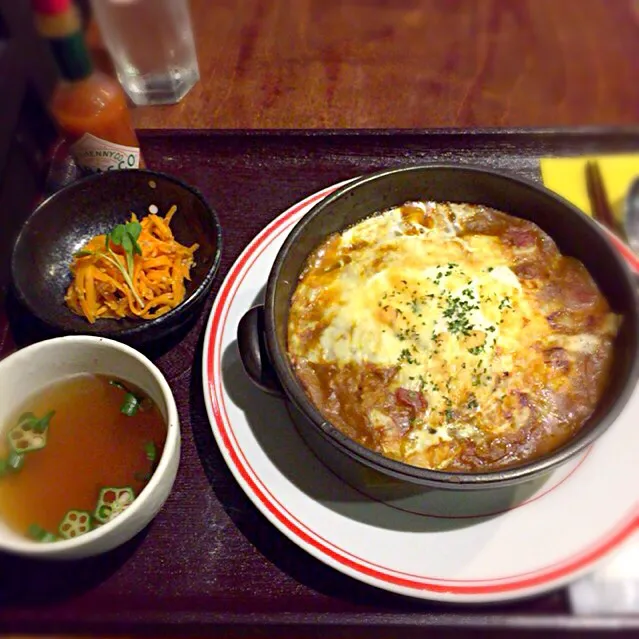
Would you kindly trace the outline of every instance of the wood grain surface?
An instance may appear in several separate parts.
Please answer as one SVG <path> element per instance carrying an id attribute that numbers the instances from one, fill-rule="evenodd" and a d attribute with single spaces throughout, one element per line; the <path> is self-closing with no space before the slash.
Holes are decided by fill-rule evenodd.
<path id="1" fill-rule="evenodd" d="M 223 228 L 223 255 L 219 274 L 205 308 L 194 316 L 192 325 L 145 350 L 168 379 L 178 404 L 182 433 L 182 456 L 178 476 L 169 499 L 153 523 L 128 544 L 97 558 L 64 562 L 38 562 L 0 554 L 0 632 L 146 636 L 175 635 L 186 637 L 253 637 L 345 639 L 350 637 L 420 639 L 434 636 L 464 639 L 530 639 L 537 636 L 558 637 L 615 629 L 615 637 L 639 637 L 639 616 L 582 617 L 571 614 L 565 589 L 524 601 L 472 607 L 447 605 L 401 597 L 358 582 L 315 559 L 278 531 L 255 507 L 232 476 L 213 437 L 204 402 L 201 367 L 204 329 L 210 307 L 222 279 L 251 238 L 277 215 L 310 193 L 342 180 L 385 167 L 414 165 L 430 161 L 472 163 L 539 180 L 539 157 L 594 153 L 639 152 L 639 127 L 625 129 L 552 131 L 452 131 L 298 132 L 170 131 L 140 132 L 141 146 L 150 166 L 173 175 L 198 188 L 216 210 Z M 0 292 L 0 357 L 44 335 Z M 232 348 L 221 372 L 229 383 L 239 383 L 246 398 L 256 397 Z M 16 212 L 0 210 L 0 224 Z"/>
<path id="2" fill-rule="evenodd" d="M 134 121 L 139 128 L 356 128 L 467 126 L 540 126 L 594 124 L 629 124 L 639 120 L 639 0 L 192 0 L 192 13 L 202 80 L 178 106 L 134 108 Z"/>

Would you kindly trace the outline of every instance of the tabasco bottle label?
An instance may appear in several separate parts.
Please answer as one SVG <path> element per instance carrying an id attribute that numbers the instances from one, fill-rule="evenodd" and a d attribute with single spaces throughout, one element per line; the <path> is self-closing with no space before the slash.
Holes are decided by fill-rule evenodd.
<path id="1" fill-rule="evenodd" d="M 121 145 L 96 137 L 90 133 L 86 133 L 71 146 L 70 150 L 77 165 L 84 173 L 97 173 L 111 170 L 132 169 L 138 168 L 140 164 L 140 148 Z"/>

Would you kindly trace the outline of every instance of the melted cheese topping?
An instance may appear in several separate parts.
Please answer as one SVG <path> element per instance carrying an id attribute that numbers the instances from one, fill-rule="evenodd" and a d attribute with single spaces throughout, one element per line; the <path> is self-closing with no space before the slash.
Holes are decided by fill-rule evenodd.
<path id="1" fill-rule="evenodd" d="M 302 278 L 294 295 L 290 318 L 289 351 L 292 358 L 316 364 L 359 365 L 395 369 L 388 392 L 402 388 L 420 395 L 419 409 L 397 451 L 397 441 L 390 441 L 386 452 L 412 461 L 430 451 L 428 459 L 419 464 L 444 468 L 458 451 L 455 442 L 515 431 L 530 419 L 530 407 L 519 395 L 534 388 L 533 378 L 542 386 L 560 387 L 566 381 L 554 371 L 552 377 L 543 361 L 545 348 L 560 347 L 567 351 L 594 352 L 600 346 L 600 336 L 588 334 L 555 335 L 535 294 L 535 282 L 522 282 L 512 269 L 514 249 L 495 235 L 473 234 L 458 236 L 456 226 L 470 214 L 464 206 L 439 210 L 434 203 L 411 203 L 413 208 L 432 213 L 421 221 L 398 208 L 360 222 L 333 240 L 332 250 L 353 258 L 323 272 L 308 271 Z M 370 427 L 378 431 L 391 428 L 390 417 L 378 408 L 367 413 Z M 316 258 L 321 261 L 325 256 L 321 251 Z"/>

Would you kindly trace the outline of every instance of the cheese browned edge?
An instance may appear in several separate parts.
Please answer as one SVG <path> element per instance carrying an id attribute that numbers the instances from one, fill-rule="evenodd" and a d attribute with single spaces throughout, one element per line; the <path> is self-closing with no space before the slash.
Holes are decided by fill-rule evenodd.
<path id="1" fill-rule="evenodd" d="M 392 458 L 426 468 L 474 471 L 512 465 L 552 450 L 575 433 L 592 412 L 605 386 L 619 321 L 581 262 L 561 255 L 551 238 L 534 224 L 485 207 L 449 203 L 413 202 L 371 217 L 330 238 L 311 255 L 292 298 L 288 330 L 288 352 L 295 371 L 317 408 L 338 428 L 361 443 Z"/>

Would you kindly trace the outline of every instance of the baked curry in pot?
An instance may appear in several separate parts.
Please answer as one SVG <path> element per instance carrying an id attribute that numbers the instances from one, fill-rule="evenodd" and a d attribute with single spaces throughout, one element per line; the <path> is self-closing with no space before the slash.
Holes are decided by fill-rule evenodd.
<path id="1" fill-rule="evenodd" d="M 419 201 L 381 212 L 327 238 L 308 258 L 291 300 L 288 325 L 288 355 L 297 377 L 319 412 L 344 434 L 382 455 L 423 468 L 471 472 L 489 471 L 521 464 L 552 451 L 572 437 L 592 414 L 605 389 L 621 318 L 613 311 L 582 263 L 561 253 L 551 238 L 535 224 L 483 206 Z"/>

